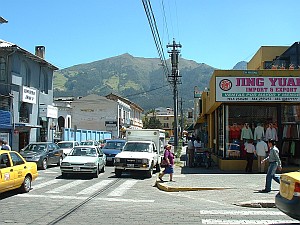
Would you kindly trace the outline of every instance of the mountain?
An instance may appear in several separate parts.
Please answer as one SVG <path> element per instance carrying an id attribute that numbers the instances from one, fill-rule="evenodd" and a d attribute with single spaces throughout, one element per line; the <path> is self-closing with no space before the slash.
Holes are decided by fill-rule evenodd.
<path id="1" fill-rule="evenodd" d="M 247 62 L 245 61 L 241 61 L 237 63 L 233 68 L 233 70 L 247 70 Z"/>
<path id="2" fill-rule="evenodd" d="M 146 111 L 158 107 L 169 107 L 173 108 L 173 87 L 168 83 L 159 59 L 157 58 L 149 58 L 135 57 L 129 54 L 125 54 L 89 63 L 77 65 L 54 72 L 54 97 L 72 96 L 76 97 L 81 96 L 85 96 L 91 94 L 97 94 L 103 96 L 113 93 L 126 98 L 142 107 Z M 179 61 L 179 69 L 182 83 L 178 85 L 179 101 L 182 97 L 183 108 L 192 108 L 194 103 L 193 101 L 194 95 L 193 90 L 196 85 L 201 90 L 208 86 L 212 73 L 213 75 L 214 68 L 206 64 L 180 58 Z M 170 65 L 170 62 L 166 62 Z"/>

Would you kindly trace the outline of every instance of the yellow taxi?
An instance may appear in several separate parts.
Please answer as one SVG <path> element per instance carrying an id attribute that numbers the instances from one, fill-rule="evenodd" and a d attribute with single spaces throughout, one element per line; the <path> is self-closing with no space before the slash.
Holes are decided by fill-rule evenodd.
<path id="1" fill-rule="evenodd" d="M 299 171 L 291 172 L 282 174 L 280 178 L 280 192 L 276 195 L 275 200 L 276 207 L 283 212 L 289 216 L 295 219 L 300 220 L 300 169 Z"/>
<path id="2" fill-rule="evenodd" d="M 27 162 L 18 152 L 5 150 L 0 150 L 0 193 L 19 188 L 21 192 L 28 192 L 31 188 L 32 181 L 36 179 L 38 175 L 37 168 L 37 164 L 33 162 Z"/>

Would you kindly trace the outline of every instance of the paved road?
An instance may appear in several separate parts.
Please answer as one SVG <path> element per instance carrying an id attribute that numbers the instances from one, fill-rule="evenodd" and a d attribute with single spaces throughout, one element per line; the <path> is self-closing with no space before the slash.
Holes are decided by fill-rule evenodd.
<path id="1" fill-rule="evenodd" d="M 232 194 L 221 190 L 182 192 L 168 192 L 162 191 L 155 187 L 156 175 L 149 179 L 141 178 L 143 177 L 126 175 L 120 179 L 114 177 L 113 168 L 107 167 L 105 173 L 94 179 L 89 178 L 73 177 L 69 179 L 61 179 L 59 167 L 53 167 L 40 172 L 39 178 L 33 183 L 33 188 L 28 194 L 16 194 L 16 192 L 9 192 L 0 196 L 0 224 L 10 225 L 49 224 L 162 224 L 290 224 L 298 222 L 289 218 L 275 208 L 250 208 L 237 206 L 228 200 Z M 174 179 L 178 180 L 189 175 L 176 173 Z M 228 174 L 227 179 L 231 179 Z"/>

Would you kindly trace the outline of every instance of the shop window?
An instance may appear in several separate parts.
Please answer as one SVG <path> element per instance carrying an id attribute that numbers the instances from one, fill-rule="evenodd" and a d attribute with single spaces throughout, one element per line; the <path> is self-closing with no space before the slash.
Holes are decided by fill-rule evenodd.
<path id="1" fill-rule="evenodd" d="M 266 135 L 271 132 L 267 132 L 272 128 L 268 128 L 271 126 L 274 128 L 273 133 L 275 132 L 277 138 L 278 133 L 277 116 L 277 106 L 251 105 L 227 105 L 225 108 L 226 113 L 225 120 L 225 140 L 224 147 L 226 151 L 225 156 L 227 158 L 246 158 L 246 152 L 244 149 L 244 144 L 250 139 L 254 140 L 254 144 L 260 139 L 267 141 Z"/>
<path id="2" fill-rule="evenodd" d="M 283 160 L 286 165 L 292 164 L 296 165 L 300 165 L 300 110 L 300 105 L 283 105 L 281 111 L 282 119 L 281 127 L 282 125 L 282 144 L 280 154 L 281 159 Z"/>

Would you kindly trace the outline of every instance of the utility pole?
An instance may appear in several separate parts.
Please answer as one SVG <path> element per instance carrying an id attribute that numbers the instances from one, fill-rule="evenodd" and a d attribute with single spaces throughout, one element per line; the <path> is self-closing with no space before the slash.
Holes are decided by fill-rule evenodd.
<path id="1" fill-rule="evenodd" d="M 181 122 L 181 132 L 180 137 L 183 138 L 183 126 L 184 122 L 183 117 L 183 105 L 182 107 L 183 103 L 182 97 L 181 96 L 180 104 L 180 108 L 181 116 L 180 114 Z"/>
<path id="2" fill-rule="evenodd" d="M 167 52 L 169 53 L 171 58 L 172 70 L 171 75 L 168 76 L 168 80 L 173 86 L 173 90 L 174 110 L 174 144 L 175 150 L 177 150 L 178 144 L 178 92 L 177 85 L 181 83 L 179 74 L 178 65 L 178 57 L 180 50 L 177 49 L 182 47 L 181 44 L 177 44 L 173 38 L 173 43 L 167 45 L 167 48 L 171 48 L 172 49 Z"/>

